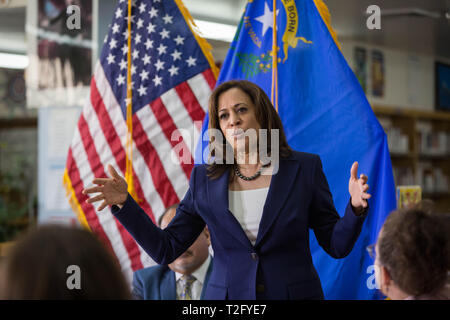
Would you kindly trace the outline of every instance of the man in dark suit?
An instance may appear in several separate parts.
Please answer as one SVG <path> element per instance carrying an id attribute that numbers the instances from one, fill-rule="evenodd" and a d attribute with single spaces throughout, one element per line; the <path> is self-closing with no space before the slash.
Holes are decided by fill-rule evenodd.
<path id="1" fill-rule="evenodd" d="M 132 293 L 134 298 L 140 300 L 196 300 L 203 299 L 205 290 L 212 268 L 212 259 L 209 254 L 210 237 L 206 227 L 194 243 L 182 255 L 169 265 L 158 265 L 136 271 L 133 276 L 133 286 Z M 175 215 L 178 204 L 168 208 L 159 219 L 159 226 L 164 229 L 168 225 Z"/>

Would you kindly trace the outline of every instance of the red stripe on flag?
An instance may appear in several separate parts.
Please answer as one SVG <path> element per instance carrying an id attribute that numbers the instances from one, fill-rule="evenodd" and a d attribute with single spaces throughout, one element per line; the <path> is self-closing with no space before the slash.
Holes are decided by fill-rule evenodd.
<path id="1" fill-rule="evenodd" d="M 180 201 L 174 189 L 170 180 L 167 175 L 159 157 L 151 142 L 149 141 L 140 121 L 135 113 L 133 116 L 133 139 L 138 149 L 142 155 L 151 175 L 156 191 L 158 192 L 163 203 L 166 208 Z"/>
<path id="2" fill-rule="evenodd" d="M 96 211 L 93 205 L 86 202 L 88 196 L 83 194 L 82 191 L 85 187 L 82 180 L 81 180 L 79 171 L 73 158 L 72 150 L 70 147 L 69 149 L 66 166 L 68 175 L 71 181 L 72 187 L 75 193 L 77 200 L 81 207 L 84 213 L 89 226 L 96 234 L 102 242 L 106 244 L 108 248 L 110 248 L 111 252 L 114 253 L 111 243 L 99 221 Z"/>
<path id="3" fill-rule="evenodd" d="M 180 142 L 176 141 L 172 141 L 172 133 L 178 129 L 172 119 L 161 99 L 162 98 L 158 98 L 150 104 L 152 110 L 155 117 L 159 124 L 161 129 L 164 133 L 167 139 L 170 143 L 173 148 L 181 143 L 182 151 L 190 154 L 183 155 L 178 155 L 180 162 L 180 164 L 188 179 L 192 170 L 194 161 L 193 160 L 192 155 L 189 151 L 184 140 Z M 189 158 L 190 159 L 189 163 L 185 163 L 185 161 L 182 161 L 182 158 Z"/>
<path id="4" fill-rule="evenodd" d="M 81 114 L 78 126 L 80 133 L 80 135 L 88 157 L 88 161 L 90 165 L 95 177 L 107 177 L 102 164 L 99 157 L 92 138 L 89 131 L 88 125 L 82 114 Z M 114 221 L 116 224 L 118 229 L 124 245 L 127 251 L 129 258 L 131 262 L 131 268 L 134 270 L 138 270 L 144 267 L 140 259 L 140 252 L 138 247 L 135 241 L 131 236 L 126 230 L 120 222 L 114 217 Z"/>
<path id="5" fill-rule="evenodd" d="M 200 121 L 198 128 L 200 131 L 202 126 L 201 122 L 203 121 L 205 114 L 201 106 L 193 92 L 187 82 L 183 82 L 175 88 L 175 89 L 183 104 L 188 112 L 193 122 Z"/>
<path id="6" fill-rule="evenodd" d="M 211 69 L 208 69 L 202 73 L 207 82 L 211 89 L 212 90 L 213 90 L 216 84 L 216 80 L 213 73 Z"/>
<path id="7" fill-rule="evenodd" d="M 94 108 L 103 133 L 107 142 L 109 145 L 113 155 L 114 156 L 119 167 L 122 172 L 126 172 L 126 153 L 124 148 L 112 122 L 94 78 L 91 84 L 91 102 Z M 139 204 L 153 222 L 156 222 L 153 211 L 145 198 L 142 186 L 133 168 L 133 179 L 138 198 L 140 199 Z"/>

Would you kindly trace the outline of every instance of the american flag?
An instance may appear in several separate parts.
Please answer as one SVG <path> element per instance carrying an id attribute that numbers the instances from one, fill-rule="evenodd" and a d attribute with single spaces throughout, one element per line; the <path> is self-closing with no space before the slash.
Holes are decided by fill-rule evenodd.
<path id="1" fill-rule="evenodd" d="M 216 81 L 217 72 L 205 41 L 192 32 L 192 19 L 180 0 L 137 0 L 132 2 L 131 25 L 131 67 L 133 139 L 133 157 L 132 162 L 134 185 L 141 206 L 154 223 L 167 207 L 180 201 L 187 190 L 190 174 L 193 167 L 196 141 L 192 137 L 200 137 L 201 124 L 207 111 L 207 101 Z M 71 204 L 82 223 L 101 238 L 114 253 L 130 282 L 133 271 L 155 264 L 110 212 L 110 206 L 98 213 L 94 206 L 85 202 L 87 196 L 82 194 L 83 189 L 92 185 L 94 177 L 107 177 L 105 167 L 110 163 L 124 176 L 126 168 L 126 143 L 127 125 L 126 120 L 128 33 L 128 1 L 121 0 L 117 7 L 91 82 L 90 98 L 83 109 L 68 154 L 64 182 L 69 195 Z"/>

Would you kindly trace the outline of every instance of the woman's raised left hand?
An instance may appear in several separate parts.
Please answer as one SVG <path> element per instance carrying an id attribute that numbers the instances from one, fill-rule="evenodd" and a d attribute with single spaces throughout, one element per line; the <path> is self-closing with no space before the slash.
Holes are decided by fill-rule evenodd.
<path id="1" fill-rule="evenodd" d="M 351 196 L 351 203 L 353 207 L 357 214 L 363 212 L 368 205 L 367 200 L 372 196 L 367 193 L 369 186 L 367 183 L 368 177 L 361 173 L 358 179 L 357 175 L 358 171 L 358 166 L 359 166 L 358 162 L 354 162 L 351 168 L 350 174 L 349 187 L 349 192 Z"/>

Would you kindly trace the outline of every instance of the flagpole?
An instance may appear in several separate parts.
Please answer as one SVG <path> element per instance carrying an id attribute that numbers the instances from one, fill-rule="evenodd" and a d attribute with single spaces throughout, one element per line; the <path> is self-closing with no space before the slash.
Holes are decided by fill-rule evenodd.
<path id="1" fill-rule="evenodd" d="M 138 200 L 136 194 L 134 186 L 132 170 L 132 164 L 133 154 L 132 150 L 133 138 L 132 108 L 132 89 L 131 85 L 132 81 L 131 76 L 131 35 L 131 22 L 132 4 L 132 0 L 128 0 L 128 37 L 127 42 L 128 46 L 127 59 L 127 96 L 126 105 L 127 111 L 126 120 L 127 124 L 126 149 L 126 164 L 125 179 L 128 185 L 128 192 L 133 196 L 136 201 Z"/>
<path id="2" fill-rule="evenodd" d="M 277 35 L 276 12 L 276 1 L 278 0 L 273 0 L 273 33 L 272 56 L 272 82 L 271 97 L 272 103 L 276 109 L 277 113 L 278 111 L 278 78 L 277 67 L 278 63 L 277 46 Z"/>

